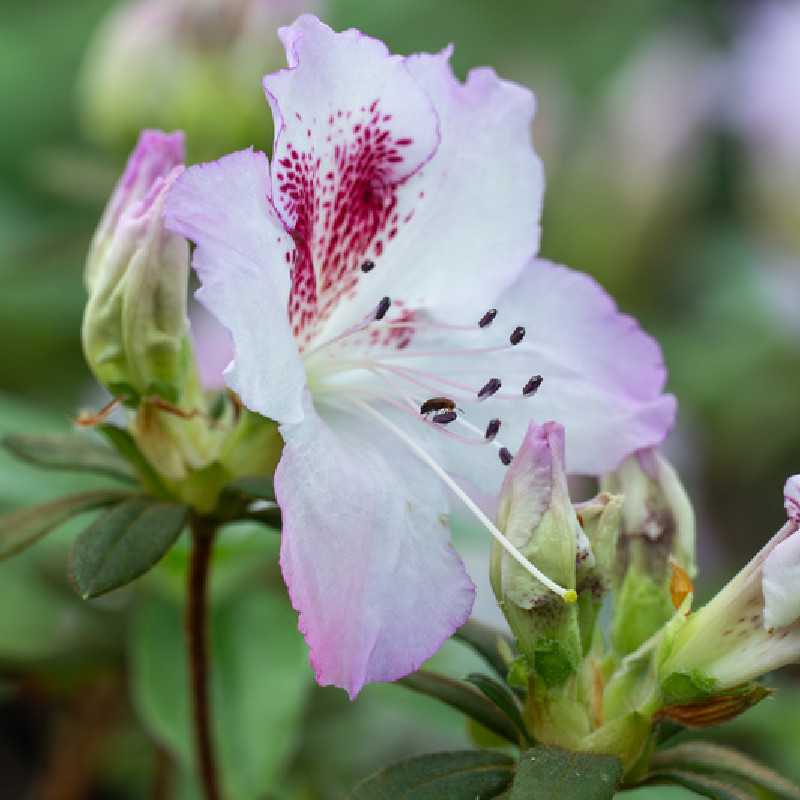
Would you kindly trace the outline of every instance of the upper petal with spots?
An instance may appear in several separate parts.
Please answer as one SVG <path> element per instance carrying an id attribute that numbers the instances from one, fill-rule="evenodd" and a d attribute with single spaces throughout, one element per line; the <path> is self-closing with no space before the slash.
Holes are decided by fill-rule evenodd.
<path id="1" fill-rule="evenodd" d="M 289 316 L 301 345 L 310 340 L 341 299 L 355 293 L 363 260 L 381 254 L 383 243 L 398 226 L 398 188 L 434 154 L 439 141 L 438 118 L 427 95 L 410 74 L 402 57 L 389 55 L 385 45 L 354 30 L 336 33 L 312 16 L 304 16 L 279 32 L 286 48 L 289 68 L 264 78 L 264 86 L 276 121 L 273 185 L 276 206 L 296 242 Z"/>

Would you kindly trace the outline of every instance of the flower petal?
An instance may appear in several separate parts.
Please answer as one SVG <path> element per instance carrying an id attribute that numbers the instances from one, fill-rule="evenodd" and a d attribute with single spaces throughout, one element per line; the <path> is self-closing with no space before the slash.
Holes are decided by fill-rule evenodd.
<path id="1" fill-rule="evenodd" d="M 794 475 L 787 480 L 784 489 L 784 501 L 787 517 L 791 520 L 800 523 L 800 475 Z"/>
<path id="2" fill-rule="evenodd" d="M 313 16 L 305 15 L 279 33 L 287 51 L 289 68 L 264 78 L 264 87 L 275 118 L 274 172 L 273 181 L 275 204 L 297 244 L 289 312 L 295 334 L 303 344 L 311 339 L 320 322 L 328 317 L 342 297 L 352 295 L 363 273 L 359 269 L 365 259 L 383 249 L 377 244 L 398 227 L 397 190 L 435 152 L 439 139 L 437 119 L 428 97 L 410 75 L 402 57 L 390 56 L 384 44 L 353 30 L 336 33 Z"/>
<path id="3" fill-rule="evenodd" d="M 467 298 L 497 294 L 511 283 L 538 248 L 543 181 L 541 164 L 532 147 L 530 133 L 535 104 L 530 91 L 499 79 L 491 69 L 473 70 L 464 85 L 455 78 L 449 64 L 450 51 L 401 59 L 390 55 L 382 44 L 351 30 L 338 34 L 308 15 L 282 31 L 291 67 L 264 80 L 278 125 L 273 183 L 276 204 L 298 244 L 290 314 L 302 344 L 319 332 L 321 319 L 335 332 L 370 313 L 382 296 L 391 296 L 395 307 L 437 309 L 444 315 L 458 309 Z M 359 269 L 367 259 L 376 267 L 367 277 Z"/>
<path id="4" fill-rule="evenodd" d="M 233 360 L 234 348 L 229 331 L 211 314 L 201 304 L 194 304 L 189 313 L 192 342 L 200 380 L 204 389 L 208 391 L 219 391 L 225 387 L 224 373 Z"/>
<path id="5" fill-rule="evenodd" d="M 522 440 L 531 419 L 557 421 L 567 429 L 566 463 L 570 474 L 598 475 L 613 470 L 628 454 L 662 442 L 674 421 L 676 406 L 673 396 L 661 394 L 667 375 L 659 345 L 632 318 L 619 312 L 612 298 L 589 276 L 539 259 L 529 265 L 519 280 L 497 300 L 498 315 L 490 330 L 465 334 L 461 341 L 465 347 L 509 345 L 509 332 L 520 324 L 526 331 L 521 344 L 482 356 L 440 358 L 428 366 L 429 373 L 444 374 L 477 390 L 492 376 L 502 379 L 502 392 L 479 403 L 459 400 L 468 418 L 481 427 L 494 417 L 503 420 L 499 437 L 511 450 Z M 543 376 L 542 388 L 525 400 L 521 389 L 534 374 Z M 487 476 L 487 456 L 477 453 L 485 481 L 498 482 L 499 475 Z M 459 452 L 457 465 L 467 466 L 465 453 Z"/>
<path id="6" fill-rule="evenodd" d="M 410 306 L 434 310 L 443 316 L 458 312 L 476 296 L 489 303 L 513 282 L 538 250 L 544 181 L 542 165 L 532 145 L 531 134 L 536 99 L 527 88 L 499 79 L 491 68 L 473 69 L 463 84 L 454 76 L 449 61 L 451 48 L 435 55 L 423 54 L 408 58 L 408 68 L 430 96 L 440 120 L 441 142 L 435 156 L 404 185 L 400 201 L 404 214 L 414 213 L 412 221 L 400 229 L 395 240 L 387 243 L 385 254 L 387 281 L 385 294 L 402 298 Z"/>
<path id="7" fill-rule="evenodd" d="M 203 284 L 196 296 L 232 334 L 236 358 L 226 372 L 227 383 L 249 408 L 281 422 L 299 422 L 303 417 L 302 400 L 305 383 L 305 374 L 287 318 L 290 277 L 288 264 L 294 252 L 294 245 L 281 224 L 270 202 L 268 162 L 262 153 L 246 150 L 225 157 L 216 162 L 192 167 L 178 180 L 167 201 L 166 218 L 168 227 L 196 243 L 193 265 Z"/>
<path id="8" fill-rule="evenodd" d="M 764 627 L 769 628 L 784 628 L 800 619 L 800 536 L 796 532 L 780 542 L 764 561 L 762 584 L 764 599 Z"/>
<path id="9" fill-rule="evenodd" d="M 282 511 L 281 567 L 295 608 L 300 612 L 300 626 L 311 649 L 311 659 L 319 684 L 341 686 L 354 698 L 366 682 L 394 680 L 417 669 L 469 617 L 475 591 L 456 552 L 451 548 L 445 512 L 447 504 L 443 488 L 414 456 L 382 429 L 360 418 L 340 412 L 327 412 L 324 421 L 308 404 L 302 424 L 281 426 L 285 447 L 275 478 L 277 498 Z"/>

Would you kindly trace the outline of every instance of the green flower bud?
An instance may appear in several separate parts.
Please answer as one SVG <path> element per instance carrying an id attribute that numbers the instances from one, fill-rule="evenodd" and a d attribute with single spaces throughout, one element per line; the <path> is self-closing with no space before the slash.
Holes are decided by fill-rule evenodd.
<path id="1" fill-rule="evenodd" d="M 618 562 L 618 546 L 622 517 L 623 500 L 621 496 L 602 492 L 591 500 L 576 505 L 575 509 L 594 556 L 593 563 L 582 562 L 578 565 L 577 584 L 580 626 L 583 652 L 588 653 L 593 645 L 596 623 L 605 595 L 613 584 Z"/>
<path id="2" fill-rule="evenodd" d="M 622 511 L 622 537 L 620 543 L 620 562 L 615 583 L 616 596 L 611 638 L 616 652 L 621 655 L 635 651 L 672 617 L 674 609 L 670 584 L 674 563 L 689 576 L 696 575 L 695 544 L 695 521 L 691 504 L 675 471 L 668 462 L 652 449 L 632 455 L 613 473 L 605 477 L 601 483 L 603 489 L 625 496 Z"/>
<path id="3" fill-rule="evenodd" d="M 576 589 L 578 563 L 593 566 L 594 557 L 570 501 L 564 467 L 564 430 L 554 422 L 541 426 L 531 424 L 521 447 L 507 473 L 501 492 L 498 513 L 498 526 L 525 557 L 547 576 L 567 590 Z M 566 603 L 516 562 L 501 547 L 495 546 L 492 553 L 491 576 L 493 590 L 523 653 L 536 676 L 548 687 L 562 686 L 578 667 L 582 654 L 577 605 Z"/>
<path id="4" fill-rule="evenodd" d="M 192 360 L 188 336 L 187 295 L 189 260 L 188 244 L 183 238 L 167 231 L 163 225 L 162 214 L 166 193 L 183 169 L 183 134 L 144 131 L 110 200 L 92 242 L 86 266 L 85 279 L 89 295 L 82 326 L 83 347 L 90 368 L 111 393 L 135 404 L 142 397 L 155 395 L 174 403 L 179 400 Z"/>

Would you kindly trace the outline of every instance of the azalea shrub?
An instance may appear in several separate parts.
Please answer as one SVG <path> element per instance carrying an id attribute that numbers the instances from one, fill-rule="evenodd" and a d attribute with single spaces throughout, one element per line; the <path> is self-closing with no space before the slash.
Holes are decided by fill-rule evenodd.
<path id="1" fill-rule="evenodd" d="M 88 128 L 109 148 L 134 143 L 86 250 L 80 342 L 95 385 L 69 430 L 42 432 L 34 414 L 3 438 L 8 458 L 62 482 L 44 503 L 19 502 L 0 519 L 0 550 L 11 602 L 30 574 L 53 576 L 32 594 L 46 626 L 7 657 L 11 666 L 38 661 L 38 681 L 65 703 L 64 724 L 38 786 L 46 797 L 85 797 L 109 740 L 126 756 L 115 767 L 153 797 L 252 798 L 542 798 L 560 796 L 599 800 L 632 790 L 654 798 L 676 789 L 711 798 L 800 798 L 800 787 L 749 751 L 708 735 L 718 726 L 750 717 L 784 695 L 768 674 L 800 662 L 800 479 L 792 462 L 766 492 L 772 514 L 756 521 L 750 539 L 757 554 L 716 592 L 697 564 L 709 526 L 670 460 L 687 442 L 660 342 L 598 282 L 592 262 L 562 265 L 539 255 L 549 220 L 538 121 L 546 113 L 530 89 L 483 66 L 456 74 L 453 47 L 403 56 L 366 31 L 334 27 L 290 4 L 243 2 L 203 7 L 179 1 L 131 4 L 106 23 L 85 62 L 82 83 Z M 359 761 L 360 752 L 401 707 L 409 714 L 421 745 Z M 300 769 L 340 739 L 350 767 L 341 786 L 321 788 Z M 628 257 L 641 245 L 648 202 L 656 210 L 665 172 L 635 175 L 637 216 Z M 707 125 L 729 71 L 708 55 L 696 126 Z M 258 129 L 251 88 L 263 72 L 264 139 L 238 150 Z M 459 746 L 437 744 L 436 729 L 446 718 L 463 732 Z M 366 708 L 362 729 L 338 724 Z M 641 162 L 657 167 L 674 140 Z M 623 171 L 610 201 L 624 207 Z M 556 195 L 552 220 L 557 231 L 564 198 Z"/>

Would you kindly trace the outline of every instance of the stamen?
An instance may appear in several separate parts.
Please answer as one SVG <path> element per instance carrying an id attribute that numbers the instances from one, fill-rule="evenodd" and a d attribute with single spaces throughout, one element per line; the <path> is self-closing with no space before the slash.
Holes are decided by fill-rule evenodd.
<path id="1" fill-rule="evenodd" d="M 505 447 L 501 447 L 498 453 L 500 459 L 504 466 L 508 466 L 512 463 L 513 458 L 509 450 Z"/>
<path id="2" fill-rule="evenodd" d="M 477 399 L 482 400 L 492 396 L 501 388 L 502 384 L 499 378 L 493 377 L 477 392 Z"/>
<path id="3" fill-rule="evenodd" d="M 480 328 L 484 328 L 489 326 L 493 322 L 497 315 L 497 309 L 494 308 L 487 311 L 480 320 L 478 324 Z"/>
<path id="4" fill-rule="evenodd" d="M 511 345 L 515 346 L 520 343 L 523 339 L 525 335 L 526 331 L 523 326 L 517 326 L 511 334 L 509 340 Z"/>
<path id="5" fill-rule="evenodd" d="M 381 320 L 385 316 L 389 309 L 391 305 L 391 299 L 387 296 L 382 298 L 377 307 L 374 318 L 376 320 Z"/>
<path id="6" fill-rule="evenodd" d="M 445 411 L 435 414 L 432 418 L 432 422 L 439 424 L 449 424 L 456 420 L 457 416 L 456 412 L 452 411 Z"/>
<path id="7" fill-rule="evenodd" d="M 363 273 L 367 273 L 374 269 L 375 265 L 374 261 L 368 259 L 362 263 L 360 268 Z"/>
<path id="8" fill-rule="evenodd" d="M 497 418 L 491 420 L 487 425 L 485 433 L 485 439 L 492 442 L 499 432 L 501 425 L 501 420 Z"/>
<path id="9" fill-rule="evenodd" d="M 97 412 L 94 413 L 86 411 L 82 411 L 74 421 L 76 425 L 83 427 L 92 427 L 102 423 L 114 410 L 114 409 L 124 401 L 125 397 L 114 397 Z"/>
<path id="10" fill-rule="evenodd" d="M 497 540 L 514 560 L 534 577 L 569 604 L 577 603 L 577 595 L 575 591 L 566 589 L 555 582 L 524 557 L 479 507 L 431 456 L 424 450 L 399 427 L 367 403 L 356 399 L 356 404 L 399 438 L 430 468 L 467 507 Z"/>
<path id="11" fill-rule="evenodd" d="M 447 410 L 452 412 L 455 408 L 455 403 L 452 399 L 445 397 L 432 397 L 421 404 L 419 408 L 419 412 L 421 415 L 425 415 L 434 411 L 442 411 Z"/>
<path id="12" fill-rule="evenodd" d="M 544 378 L 540 375 L 533 375 L 524 386 L 522 391 L 523 397 L 530 397 L 536 393 L 542 384 Z"/>

